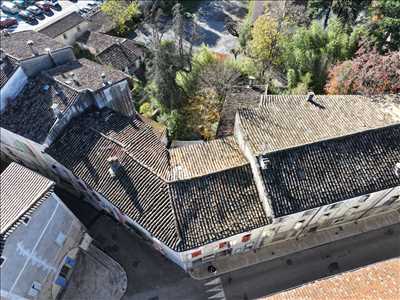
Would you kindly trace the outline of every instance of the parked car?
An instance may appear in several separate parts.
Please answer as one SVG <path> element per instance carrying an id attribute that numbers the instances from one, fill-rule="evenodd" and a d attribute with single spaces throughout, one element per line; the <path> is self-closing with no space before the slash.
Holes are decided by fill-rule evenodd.
<path id="1" fill-rule="evenodd" d="M 33 23 L 37 22 L 37 21 L 33 14 L 26 10 L 23 10 L 18 13 L 18 15 L 19 17 L 28 23 Z"/>
<path id="2" fill-rule="evenodd" d="M 40 9 L 46 14 L 48 14 L 52 12 L 51 10 L 51 6 L 47 3 L 43 1 L 40 1 L 35 4 L 39 9 Z"/>
<path id="3" fill-rule="evenodd" d="M 17 14 L 19 11 L 18 7 L 14 3 L 10 2 L 7 2 L 5 1 L 1 3 L 1 10 L 5 13 L 13 14 Z"/>
<path id="4" fill-rule="evenodd" d="M 15 0 L 14 2 L 17 7 L 21 9 L 25 9 L 29 4 L 27 4 L 25 0 Z"/>
<path id="5" fill-rule="evenodd" d="M 31 5 L 33 6 L 28 6 L 26 10 L 30 12 L 31 13 L 36 16 L 39 15 L 43 14 L 43 12 L 39 7 L 35 6 Z"/>
<path id="6" fill-rule="evenodd" d="M 56 10 L 61 10 L 61 7 L 58 1 L 56 0 L 43 0 L 45 1 L 40 1 L 45 3 L 47 4 L 52 8 Z"/>
<path id="7" fill-rule="evenodd" d="M 12 17 L 5 16 L 1 16 L 0 19 L 0 29 L 3 29 L 18 25 L 16 18 Z"/>

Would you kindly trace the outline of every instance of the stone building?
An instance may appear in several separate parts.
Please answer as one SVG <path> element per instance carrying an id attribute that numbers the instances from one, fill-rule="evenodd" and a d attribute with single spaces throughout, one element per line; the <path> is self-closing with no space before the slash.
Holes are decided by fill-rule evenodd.
<path id="1" fill-rule="evenodd" d="M 79 60 L 45 71 L 54 83 L 68 89 L 68 93 L 56 90 L 44 105 L 30 111 L 21 100 L 15 110 L 1 115 L 1 155 L 37 170 L 71 192 L 86 199 L 96 208 L 106 211 L 122 224 L 141 235 L 166 256 L 186 270 L 214 260 L 221 256 L 232 255 L 291 239 L 295 239 L 328 228 L 390 211 L 399 211 L 400 176 L 400 96 L 389 96 L 385 99 L 359 96 L 266 96 L 246 107 L 238 101 L 234 121 L 232 111 L 227 108 L 222 133 L 231 132 L 235 134 L 209 142 L 168 149 L 158 129 L 134 111 L 127 83 L 122 72 L 115 70 L 99 80 L 102 66 L 85 60 Z M 67 111 L 62 111 L 64 98 L 57 100 L 62 93 L 69 99 L 66 103 L 82 104 L 81 93 L 92 95 L 93 102 L 62 123 L 61 129 L 49 134 L 47 126 L 39 141 L 34 139 L 46 126 L 35 127 L 38 121 L 38 110 L 49 114 L 49 108 L 59 108 L 63 117 Z M 52 84 L 45 84 L 47 89 L 33 93 L 52 93 Z M 47 102 L 52 96 L 57 107 Z"/>
<path id="2" fill-rule="evenodd" d="M 88 31 L 77 40 L 77 45 L 81 48 L 88 51 L 93 55 L 95 60 L 102 64 L 111 66 L 116 69 L 124 72 L 130 75 L 134 75 L 140 78 L 143 77 L 144 70 L 145 46 L 127 38 L 121 38 L 101 33 Z"/>
<path id="3" fill-rule="evenodd" d="M 43 34 L 32 31 L 23 31 L 10 34 L 11 33 L 3 32 L 0 35 L 1 42 L 0 51 L 0 112 L 4 111 L 9 102 L 12 102 L 24 88 L 28 81 L 29 77 L 35 76 L 42 71 L 73 60 L 75 59 L 72 48 L 49 38 Z"/>
<path id="4" fill-rule="evenodd" d="M 1 299 L 59 299 L 65 291 L 71 278 L 80 267 L 79 262 L 85 260 L 85 268 L 93 264 L 93 260 L 88 261 L 87 255 L 94 256 L 95 247 L 91 244 L 92 240 L 83 225 L 63 203 L 54 192 L 55 183 L 29 169 L 12 162 L 0 175 L 1 189 L 1 216 L 0 241 Z M 114 263 L 111 268 L 104 270 L 104 272 L 123 274 L 121 280 L 125 275 L 122 269 Z M 112 260 L 99 250 L 95 250 L 96 259 L 103 260 Z M 105 268 L 98 263 L 94 263 L 95 268 Z M 107 286 L 107 281 L 102 283 Z"/>
<path id="5" fill-rule="evenodd" d="M 205 143 L 170 149 L 166 148 L 153 129 L 138 114 L 128 118 L 108 109 L 82 114 L 70 123 L 60 137 L 44 151 L 98 193 L 100 205 L 122 223 L 151 241 L 156 248 L 184 269 L 212 261 L 221 255 L 231 255 L 294 238 L 369 216 L 399 209 L 399 144 L 398 103 L 396 99 L 388 106 L 369 98 L 358 96 L 319 96 L 311 101 L 305 96 L 276 97 L 272 96 L 262 100 L 259 107 L 252 109 L 239 109 L 236 118 L 235 135 Z"/>
<path id="6" fill-rule="evenodd" d="M 63 44 L 68 45 L 73 45 L 79 37 L 83 35 L 90 27 L 90 23 L 85 19 L 84 19 L 78 12 L 75 11 L 63 16 L 54 22 L 50 24 L 46 24 L 44 28 L 40 28 L 38 31 L 43 34 L 48 36 L 53 39 Z"/>

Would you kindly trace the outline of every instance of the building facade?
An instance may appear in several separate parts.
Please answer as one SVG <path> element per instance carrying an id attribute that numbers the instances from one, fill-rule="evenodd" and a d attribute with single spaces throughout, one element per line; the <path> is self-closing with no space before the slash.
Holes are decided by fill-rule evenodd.
<path id="1" fill-rule="evenodd" d="M 56 299 L 66 286 L 74 268 L 81 251 L 86 251 L 91 243 L 91 239 L 83 225 L 62 202 L 53 191 L 54 183 L 46 178 L 16 163 L 11 163 L 1 175 L 1 246 L 1 299 Z"/>

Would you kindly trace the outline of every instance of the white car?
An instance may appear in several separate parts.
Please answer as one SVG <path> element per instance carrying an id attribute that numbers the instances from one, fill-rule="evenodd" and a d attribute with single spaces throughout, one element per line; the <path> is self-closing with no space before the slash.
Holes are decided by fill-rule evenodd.
<path id="1" fill-rule="evenodd" d="M 57 0 L 43 0 L 45 1 L 40 1 L 42 2 L 46 4 L 47 4 L 52 7 L 56 7 L 60 5 L 59 4 Z"/>
<path id="2" fill-rule="evenodd" d="M 17 14 L 19 11 L 18 7 L 13 3 L 11 2 L 5 1 L 1 3 L 1 9 L 4 13 Z"/>
<path id="3" fill-rule="evenodd" d="M 43 13 L 43 11 L 39 8 L 35 6 L 29 6 L 25 9 L 30 12 L 34 15 L 39 15 Z"/>

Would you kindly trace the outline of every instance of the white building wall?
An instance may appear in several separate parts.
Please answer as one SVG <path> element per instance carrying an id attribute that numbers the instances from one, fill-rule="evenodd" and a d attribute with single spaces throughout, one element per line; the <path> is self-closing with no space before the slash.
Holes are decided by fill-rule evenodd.
<path id="1" fill-rule="evenodd" d="M 2 256 L 5 260 L 1 268 L 1 289 L 5 299 L 13 299 L 17 296 L 29 299 L 52 299 L 54 295 L 53 291 L 54 283 L 64 262 L 66 255 L 72 257 L 77 254 L 72 249 L 77 249 L 85 232 L 84 227 L 55 194 L 52 194 L 34 211 L 26 224 L 20 224 L 10 235 L 6 240 L 3 251 Z M 32 285 L 35 282 L 39 283 L 40 287 L 37 297 L 30 296 Z"/>
<path id="2" fill-rule="evenodd" d="M 23 89 L 27 83 L 28 82 L 28 78 L 27 76 L 21 67 L 18 67 L 18 68 L 14 73 L 12 76 L 0 90 L 0 113 L 4 111 L 7 105 L 13 101 L 19 94 Z"/>
<path id="3" fill-rule="evenodd" d="M 78 25 L 68 30 L 54 39 L 66 45 L 73 45 L 79 37 L 81 37 L 89 28 L 89 24 L 86 20 Z"/>

